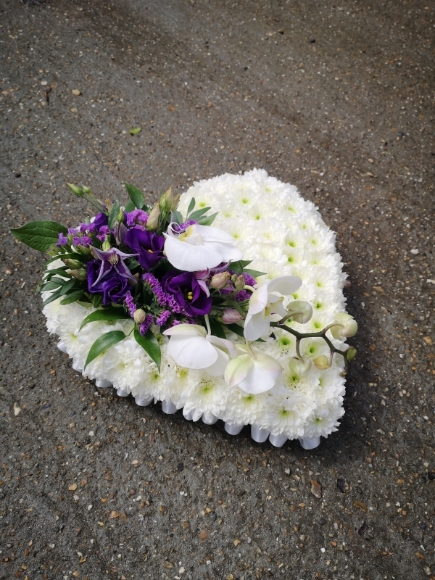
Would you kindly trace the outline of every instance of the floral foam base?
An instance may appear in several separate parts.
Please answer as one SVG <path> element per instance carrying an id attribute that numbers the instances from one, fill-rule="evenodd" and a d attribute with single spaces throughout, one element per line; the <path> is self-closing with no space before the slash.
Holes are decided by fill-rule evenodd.
<path id="1" fill-rule="evenodd" d="M 170 414 L 182 408 L 185 419 L 212 424 L 221 419 L 228 434 L 237 435 L 245 425 L 251 425 L 251 437 L 258 442 L 269 440 L 275 447 L 281 447 L 287 440 L 298 439 L 304 449 L 313 449 L 319 445 L 321 436 L 326 437 L 338 428 L 338 423 L 344 412 L 343 401 L 345 386 L 342 357 L 335 357 L 330 368 L 321 371 L 309 361 L 321 355 L 329 355 L 328 347 L 321 338 L 305 338 L 301 344 L 301 353 L 308 363 L 303 373 L 300 365 L 291 364 L 296 354 L 296 338 L 279 329 L 265 341 L 256 343 L 256 348 L 276 358 L 284 369 L 279 384 L 265 393 L 249 394 L 237 387 L 230 387 L 223 378 L 211 376 L 205 371 L 180 368 L 167 353 L 168 338 L 158 334 L 162 355 L 160 374 L 156 365 L 131 336 L 114 345 L 84 368 L 89 349 L 98 337 L 111 330 L 122 330 L 127 336 L 133 327 L 133 321 L 95 322 L 78 331 L 82 322 L 94 309 L 79 303 L 60 305 L 60 298 L 44 307 L 48 331 L 59 336 L 58 347 L 73 359 L 73 368 L 95 382 L 98 388 L 113 386 L 121 397 L 132 395 L 138 405 L 145 406 L 161 400 L 163 412 Z M 242 175 L 225 175 L 195 183 L 180 199 L 179 211 L 186 211 L 190 199 L 194 197 L 199 207 L 212 206 L 214 211 L 219 212 L 214 224 L 232 235 L 235 244 L 244 254 L 253 258 L 252 267 L 267 274 L 259 278 L 259 282 L 285 275 L 299 276 L 303 283 L 292 299 L 311 301 L 315 313 L 307 324 L 290 323 L 299 332 L 318 332 L 332 320 L 335 314 L 346 309 L 342 290 L 345 279 L 341 259 L 335 248 L 335 235 L 323 222 L 315 206 L 301 197 L 295 187 L 268 176 L 264 170 L 254 170 Z M 243 342 L 242 338 L 232 335 L 230 340 Z M 345 344 L 340 341 L 333 341 L 338 346 Z M 48 268 L 57 267 L 54 261 Z M 43 299 L 50 295 L 44 291 Z"/>

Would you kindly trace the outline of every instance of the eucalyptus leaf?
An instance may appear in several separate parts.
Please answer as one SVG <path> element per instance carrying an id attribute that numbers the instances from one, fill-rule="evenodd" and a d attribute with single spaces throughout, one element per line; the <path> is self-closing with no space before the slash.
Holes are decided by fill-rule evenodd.
<path id="1" fill-rule="evenodd" d="M 139 331 L 135 327 L 134 332 L 134 337 L 136 341 L 147 353 L 156 364 L 160 373 L 161 357 L 161 350 L 158 342 L 153 333 L 149 330 L 145 335 L 141 335 Z"/>
<path id="2" fill-rule="evenodd" d="M 199 209 L 193 212 L 189 215 L 189 219 L 197 221 L 198 220 L 207 213 L 207 211 L 211 209 L 210 207 L 204 207 L 206 208 Z"/>
<path id="3" fill-rule="evenodd" d="M 183 217 L 181 213 L 179 211 L 175 210 L 171 213 L 171 221 L 177 223 L 177 224 L 181 224 L 183 221 Z"/>
<path id="4" fill-rule="evenodd" d="M 125 182 L 125 186 L 130 199 L 133 203 L 135 207 L 135 208 L 142 209 L 145 203 L 145 200 L 142 192 L 137 188 L 133 185 Z"/>
<path id="5" fill-rule="evenodd" d="M 9 230 L 16 238 L 28 246 L 41 252 L 45 252 L 52 246 L 57 243 L 59 233 L 67 234 L 68 231 L 66 227 L 56 222 L 50 221 L 33 221 L 19 228 Z"/>
<path id="6" fill-rule="evenodd" d="M 209 216 L 206 216 L 198 221 L 199 224 L 205 226 L 210 226 L 214 221 L 218 213 L 216 213 Z"/>
<path id="7" fill-rule="evenodd" d="M 195 206 L 195 198 L 192 198 L 190 201 L 187 212 L 188 217 L 190 213 L 194 208 Z"/>
<path id="8" fill-rule="evenodd" d="M 84 368 L 97 357 L 105 352 L 112 346 L 123 340 L 125 338 L 125 334 L 121 331 L 117 330 L 118 331 L 111 331 L 100 336 L 93 344 L 88 354 L 85 364 Z"/>
<path id="9" fill-rule="evenodd" d="M 121 308 L 108 307 L 97 310 L 85 317 L 85 319 L 83 320 L 79 330 L 80 330 L 89 323 L 99 321 L 112 321 L 124 319 L 128 319 L 131 317 Z"/>

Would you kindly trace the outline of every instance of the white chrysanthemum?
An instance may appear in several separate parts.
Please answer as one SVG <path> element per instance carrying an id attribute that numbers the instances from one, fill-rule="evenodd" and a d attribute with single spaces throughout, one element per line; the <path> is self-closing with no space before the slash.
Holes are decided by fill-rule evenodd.
<path id="1" fill-rule="evenodd" d="M 322 436 L 326 437 L 331 433 L 337 431 L 339 424 L 339 419 L 343 416 L 344 412 L 342 405 L 342 397 L 338 398 L 334 398 L 326 402 L 319 405 L 308 417 L 304 428 L 303 437 L 310 438 L 318 437 Z"/>
<path id="2" fill-rule="evenodd" d="M 128 337 L 110 348 L 105 354 L 102 361 L 102 373 L 105 379 L 109 380 L 115 388 L 130 392 L 136 389 L 143 379 L 144 371 L 149 365 L 151 361 L 145 352 L 132 337 Z"/>
<path id="3" fill-rule="evenodd" d="M 62 320 L 62 318 L 64 315 L 64 306 L 60 305 L 62 298 L 58 298 L 58 299 L 51 302 L 45 306 L 44 306 L 42 311 L 46 318 L 46 325 L 47 329 L 50 334 L 59 334 Z M 42 299 L 45 300 L 51 295 L 51 292 L 42 292 Z"/>
<path id="4" fill-rule="evenodd" d="M 221 418 L 225 412 L 226 404 L 230 389 L 224 379 L 220 377 L 214 377 L 203 371 L 198 371 L 190 370 L 189 377 L 191 385 L 184 394 L 186 401 L 184 407 L 184 412 L 188 414 L 192 413 L 192 419 L 195 421 L 199 420 L 202 416 L 211 422 L 213 416 Z"/>
<path id="5" fill-rule="evenodd" d="M 227 399 L 226 406 L 222 414 L 222 419 L 226 422 L 239 425 L 243 424 L 248 425 L 256 424 L 261 421 L 265 413 L 266 403 L 268 399 L 268 393 L 253 394 L 245 392 L 237 387 L 233 387 L 230 391 L 229 395 Z"/>
<path id="6" fill-rule="evenodd" d="M 341 355 L 335 355 L 334 360 L 337 362 L 330 368 L 325 370 L 319 371 L 318 382 L 314 394 L 317 405 L 321 405 L 330 400 L 337 399 L 344 396 L 345 392 L 345 378 L 339 375 L 344 366 L 343 360 Z"/>
<path id="7" fill-rule="evenodd" d="M 261 422 L 261 426 L 270 431 L 272 435 L 279 435 L 284 434 L 290 439 L 303 436 L 305 421 L 312 411 L 312 400 L 310 395 L 301 391 L 282 389 L 278 389 L 269 396 L 266 407 L 265 420 Z"/>
<path id="8" fill-rule="evenodd" d="M 74 358 L 80 355 L 82 348 L 81 341 L 79 335 L 79 331 L 81 324 L 84 319 L 90 312 L 89 308 L 84 307 L 76 303 L 61 306 L 62 310 L 60 317 L 59 327 L 57 332 L 61 340 L 66 347 L 66 351 L 71 358 Z"/>

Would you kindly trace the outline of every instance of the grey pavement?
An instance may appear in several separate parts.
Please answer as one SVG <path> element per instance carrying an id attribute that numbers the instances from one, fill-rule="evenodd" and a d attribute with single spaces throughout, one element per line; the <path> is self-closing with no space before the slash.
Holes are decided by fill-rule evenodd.
<path id="1" fill-rule="evenodd" d="M 428 0 L 255 0 L 25 0 L 0 0 L 0 136 L 1 215 L 0 278 L 1 329 L 0 440 L 0 579 L 191 579 L 390 580 L 435 578 L 434 337 L 434 172 L 435 4 Z M 46 331 L 36 288 L 44 265 L 43 256 L 15 241 L 7 231 L 34 219 L 53 219 L 73 226 L 86 208 L 66 188 L 66 182 L 84 183 L 111 200 L 123 195 L 122 181 L 134 182 L 152 201 L 171 184 L 180 193 L 195 180 L 256 167 L 294 185 L 319 207 L 325 222 L 337 232 L 337 243 L 352 285 L 346 290 L 349 310 L 358 320 L 361 332 L 351 341 L 360 351 L 348 378 L 344 417 L 340 429 L 310 453 L 291 441 L 280 449 L 251 441 L 247 428 L 236 438 L 226 434 L 221 423 L 210 426 L 163 414 L 159 404 L 144 409 L 108 390 L 100 390 L 76 373 Z M 321 498 L 311 493 L 312 480 L 322 485 Z M 142 127 L 140 134 L 129 135 L 132 127 Z"/>

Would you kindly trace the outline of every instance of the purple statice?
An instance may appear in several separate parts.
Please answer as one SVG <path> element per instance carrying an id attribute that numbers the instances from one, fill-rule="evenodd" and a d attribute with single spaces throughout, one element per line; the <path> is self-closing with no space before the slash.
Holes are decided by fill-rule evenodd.
<path id="1" fill-rule="evenodd" d="M 156 324 L 159 326 L 163 326 L 168 320 L 172 313 L 168 310 L 163 310 L 156 319 Z"/>
<path id="2" fill-rule="evenodd" d="M 64 246 L 62 245 L 67 245 L 69 242 L 68 236 L 64 235 L 63 233 L 59 233 L 58 236 L 58 241 L 56 245 L 59 247 Z"/>
<path id="3" fill-rule="evenodd" d="M 76 235 L 76 234 L 80 233 L 80 228 L 78 227 L 74 228 L 68 228 L 68 234 L 72 235 Z"/>
<path id="4" fill-rule="evenodd" d="M 81 233 L 89 233 L 87 234 L 93 233 L 96 231 L 96 227 L 95 224 L 91 223 L 87 224 L 86 223 L 82 223 L 81 225 L 80 223 L 79 229 Z"/>
<path id="5" fill-rule="evenodd" d="M 241 302 L 249 300 L 252 294 L 249 291 L 245 290 L 241 290 L 235 295 L 235 299 L 237 302 Z"/>
<path id="6" fill-rule="evenodd" d="M 166 306 L 167 302 L 165 294 L 160 283 L 155 276 L 150 273 L 147 273 L 142 276 L 143 281 L 150 286 L 151 291 L 154 293 L 158 302 L 161 306 Z"/>
<path id="7" fill-rule="evenodd" d="M 153 316 L 148 314 L 145 319 L 139 326 L 139 331 L 141 335 L 145 335 L 149 329 L 153 321 Z"/>
<path id="8" fill-rule="evenodd" d="M 125 219 L 128 227 L 132 227 L 137 225 L 141 226 L 145 226 L 147 222 L 148 218 L 148 214 L 144 211 L 139 209 L 136 209 L 131 212 L 125 213 Z"/>
<path id="9" fill-rule="evenodd" d="M 133 318 L 135 312 L 137 308 L 134 302 L 134 300 L 130 292 L 128 291 L 125 297 L 125 302 L 129 310 L 130 316 Z"/>
<path id="10" fill-rule="evenodd" d="M 76 246 L 84 246 L 86 247 L 91 245 L 93 240 L 89 237 L 85 235 L 81 236 L 83 237 L 75 236 L 73 238 L 73 245 Z"/>
<path id="11" fill-rule="evenodd" d="M 245 284 L 249 286 L 254 287 L 257 285 L 257 282 L 253 277 L 246 273 L 243 274 L 245 280 Z"/>
<path id="12" fill-rule="evenodd" d="M 110 232 L 110 230 L 108 226 L 106 225 L 99 227 L 98 233 L 96 237 L 102 242 L 104 242 L 106 238 L 106 237 Z"/>

